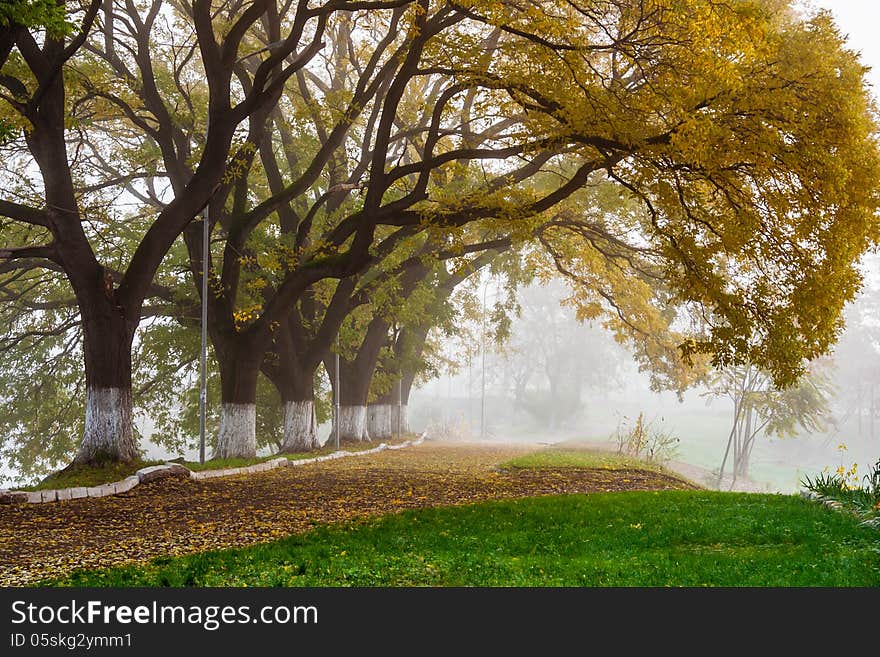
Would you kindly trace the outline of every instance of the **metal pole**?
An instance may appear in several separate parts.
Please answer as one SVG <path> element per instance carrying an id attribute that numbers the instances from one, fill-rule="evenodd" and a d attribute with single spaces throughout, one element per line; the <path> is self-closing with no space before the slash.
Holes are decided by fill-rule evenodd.
<path id="1" fill-rule="evenodd" d="M 338 337 L 337 340 L 337 348 L 335 356 L 335 375 L 336 383 L 335 387 L 336 393 L 336 433 L 335 439 L 336 441 L 336 449 L 338 450 L 340 446 L 340 432 L 341 410 L 340 398 L 341 394 L 340 383 L 340 367 L 339 344 Z"/>
<path id="2" fill-rule="evenodd" d="M 485 432 L 485 353 L 486 348 L 485 339 L 485 320 L 486 298 L 486 293 L 488 286 L 488 280 L 484 286 L 484 288 L 481 323 L 481 400 L 480 438 L 484 438 Z"/>
<path id="3" fill-rule="evenodd" d="M 200 366 L 200 397 L 199 420 L 200 426 L 199 463 L 205 463 L 206 427 L 207 388 L 207 303 L 208 293 L 209 245 L 209 234 L 210 230 L 208 205 L 206 205 L 203 215 L 202 289 L 201 318 L 201 343 Z"/>
<path id="4" fill-rule="evenodd" d="M 401 429 L 402 423 L 402 376 L 398 380 L 398 403 L 397 426 L 397 432 L 398 438 L 402 438 L 402 433 Z"/>
<path id="5" fill-rule="evenodd" d="M 468 354 L 468 382 L 467 405 L 467 428 L 469 436 L 473 431 L 473 367 L 472 356 Z"/>

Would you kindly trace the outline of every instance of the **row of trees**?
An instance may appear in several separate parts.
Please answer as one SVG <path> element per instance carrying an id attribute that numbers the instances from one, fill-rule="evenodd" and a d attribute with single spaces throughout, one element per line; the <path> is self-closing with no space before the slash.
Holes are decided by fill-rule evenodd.
<path id="1" fill-rule="evenodd" d="M 341 352 L 340 431 L 350 440 L 385 431 L 392 417 L 388 402 L 398 380 L 403 400 L 421 368 L 430 329 L 448 322 L 454 287 L 492 262 L 509 276 L 562 274 L 575 286 L 574 303 L 581 319 L 601 317 L 653 367 L 658 385 L 688 385 L 687 361 L 707 355 L 716 365 L 750 361 L 782 385 L 797 380 L 806 362 L 827 350 L 839 332 L 841 308 L 859 288 L 856 260 L 876 239 L 879 164 L 875 117 L 864 83 L 864 70 L 826 14 L 804 18 L 780 1 L 680 2 L 645 0 L 530 2 L 399 0 L 256 1 L 86 0 L 65 3 L 65 21 L 3 16 L 0 112 L 5 129 L 0 258 L 4 377 L 22 386 L 5 395 L 15 447 L 47 440 L 17 409 L 47 397 L 49 415 L 86 399 L 76 462 L 137 458 L 132 412 L 134 395 L 160 399 L 189 364 L 203 271 L 209 271 L 208 326 L 222 398 L 216 455 L 251 456 L 257 447 L 257 404 L 261 373 L 276 389 L 283 407 L 283 451 L 314 447 L 316 373 L 322 362 L 335 382 L 333 348 Z M 210 249 L 202 249 L 202 222 L 209 222 Z M 367 399 L 378 402 L 367 427 Z"/>

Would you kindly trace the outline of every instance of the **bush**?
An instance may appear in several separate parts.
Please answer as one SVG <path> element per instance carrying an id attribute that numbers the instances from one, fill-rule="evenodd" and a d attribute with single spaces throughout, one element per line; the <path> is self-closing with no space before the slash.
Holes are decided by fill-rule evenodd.
<path id="1" fill-rule="evenodd" d="M 834 474 L 822 473 L 813 478 L 805 477 L 800 484 L 818 501 L 833 507 L 845 510 L 863 519 L 865 524 L 880 528 L 880 460 L 878 460 L 871 472 L 862 478 L 862 485 L 853 482 L 855 470 L 845 471 L 841 468 Z"/>
<path id="2" fill-rule="evenodd" d="M 626 417 L 620 422 L 613 436 L 617 444 L 617 453 L 645 459 L 650 462 L 665 463 L 675 457 L 680 439 L 670 432 L 654 427 L 654 421 L 645 422 L 644 413 L 640 413 L 633 426 L 629 428 L 626 423 Z"/>

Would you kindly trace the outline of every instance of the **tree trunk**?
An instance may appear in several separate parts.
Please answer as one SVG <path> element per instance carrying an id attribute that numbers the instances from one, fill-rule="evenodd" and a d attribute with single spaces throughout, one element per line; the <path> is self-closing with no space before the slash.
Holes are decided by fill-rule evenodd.
<path id="1" fill-rule="evenodd" d="M 751 450 L 751 444 L 754 439 L 752 433 L 753 409 L 750 407 L 747 411 L 745 428 L 741 447 L 738 455 L 738 459 L 736 475 L 742 478 L 748 478 L 749 462 L 749 458 Z"/>
<path id="2" fill-rule="evenodd" d="M 336 355 L 328 354 L 324 362 L 329 375 L 334 395 L 334 403 L 338 400 L 340 404 L 339 431 L 340 441 L 356 442 L 361 441 L 370 441 L 372 437 L 368 431 L 367 418 L 367 403 L 370 385 L 382 345 L 387 337 L 388 323 L 377 317 L 371 321 L 355 359 L 350 361 L 340 357 L 339 390 L 336 385 Z M 334 437 L 336 429 L 334 424 Z"/>
<path id="3" fill-rule="evenodd" d="M 106 352 L 86 346 L 86 409 L 85 432 L 73 462 L 95 464 L 111 461 L 135 461 L 139 455 L 131 418 L 131 341 L 120 335 L 107 334 L 110 339 L 105 344 L 115 341 L 115 347 L 109 347 Z"/>
<path id="4" fill-rule="evenodd" d="M 397 406 L 392 404 L 382 403 L 377 403 L 368 405 L 367 414 L 367 430 L 370 437 L 374 440 L 389 440 L 396 434 L 397 428 Z"/>
<path id="5" fill-rule="evenodd" d="M 371 442 L 371 437 L 368 431 L 367 422 L 367 405 L 342 405 L 339 409 L 339 436 L 340 444 L 348 443 Z M 331 440 L 335 440 L 336 432 L 336 427 L 334 422 Z"/>
<path id="6" fill-rule="evenodd" d="M 407 414 L 407 402 L 410 390 L 415 376 L 405 373 L 403 379 L 392 385 L 391 389 L 368 406 L 368 428 L 370 436 L 374 439 L 383 440 L 409 433 Z"/>
<path id="7" fill-rule="evenodd" d="M 429 329 L 428 327 L 420 326 L 410 330 L 404 328 L 401 332 L 399 340 L 403 342 L 402 347 L 410 353 L 409 358 L 414 362 L 420 362 Z M 405 435 L 411 432 L 408 415 L 408 401 L 416 376 L 416 368 L 410 367 L 403 370 L 400 386 L 400 432 Z"/>
<path id="8" fill-rule="evenodd" d="M 220 367 L 221 379 L 221 420 L 215 453 L 211 458 L 252 458 L 256 456 L 256 391 L 259 366 L 263 356 L 262 351 L 256 349 L 240 336 L 236 336 L 235 344 L 225 343 L 220 349 L 216 349 Z"/>
<path id="9" fill-rule="evenodd" d="M 293 453 L 310 451 L 320 447 L 317 437 L 315 408 L 313 399 L 298 401 L 285 401 L 283 407 L 283 423 L 284 435 L 280 453 Z"/>
<path id="10" fill-rule="evenodd" d="M 220 425 L 216 449 L 211 459 L 242 458 L 252 458 L 256 456 L 256 408 L 255 403 L 232 403 L 223 401 L 221 407 L 221 414 Z"/>
<path id="11" fill-rule="evenodd" d="M 140 457 L 132 426 L 131 353 L 132 340 L 139 321 L 140 309 L 127 315 L 111 276 L 98 262 L 84 230 L 67 155 L 65 136 L 65 92 L 63 74 L 50 68 L 37 73 L 43 86 L 43 97 L 27 112 L 33 128 L 24 132 L 27 145 L 39 168 L 43 181 L 46 211 L 53 240 L 54 259 L 62 268 L 75 294 L 82 321 L 86 392 L 85 430 L 74 460 L 75 464 L 94 464 L 110 461 L 130 462 Z M 43 50 L 60 52 L 62 41 L 47 37 Z"/>
<path id="12" fill-rule="evenodd" d="M 405 435 L 411 433 L 408 416 L 408 405 L 404 404 L 400 406 L 400 413 L 399 430 L 401 435 Z"/>
<path id="13" fill-rule="evenodd" d="M 289 317 L 275 331 L 272 344 L 261 366 L 262 371 L 278 390 L 283 406 L 283 436 L 280 453 L 297 453 L 310 451 L 320 447 L 317 437 L 314 398 L 314 377 L 321 360 L 309 352 L 308 345 L 303 336 L 304 332 L 300 323 L 293 317 Z"/>
<path id="14" fill-rule="evenodd" d="M 129 462 L 140 458 L 132 423 L 131 354 L 132 341 L 137 322 L 127 322 L 117 308 L 111 307 L 111 301 L 100 291 L 87 297 L 82 295 L 85 300 L 80 302 L 83 314 L 83 346 L 86 376 L 86 406 L 84 435 L 74 460 L 75 464 L 98 464 L 110 461 Z M 106 286 L 112 290 L 109 279 Z"/>

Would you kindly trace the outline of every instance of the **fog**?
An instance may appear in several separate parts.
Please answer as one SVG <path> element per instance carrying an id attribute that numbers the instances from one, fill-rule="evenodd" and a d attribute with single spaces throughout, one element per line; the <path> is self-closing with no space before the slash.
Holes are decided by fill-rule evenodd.
<path id="1" fill-rule="evenodd" d="M 680 396 L 671 391 L 653 392 L 648 373 L 640 372 L 631 352 L 598 323 L 578 323 L 573 310 L 559 304 L 567 294 L 565 286 L 556 282 L 520 290 L 517 297 L 522 313 L 513 321 L 509 340 L 499 344 L 487 338 L 485 350 L 479 326 L 471 354 L 460 340 L 445 339 L 440 348 L 444 360 L 457 364 L 414 390 L 410 399 L 410 426 L 437 439 L 530 442 L 548 444 L 575 441 L 617 450 L 616 435 L 632 428 L 640 415 L 650 428 L 678 440 L 658 457 L 704 486 L 715 487 L 733 424 L 734 404 L 728 396 L 712 395 L 707 385 L 697 385 Z M 732 481 L 730 456 L 721 488 L 791 493 L 800 490 L 803 477 L 857 464 L 859 478 L 880 458 L 880 357 L 876 308 L 880 302 L 876 259 L 866 270 L 866 287 L 860 298 L 846 309 L 847 326 L 833 354 L 814 367 L 827 379 L 827 409 L 814 408 L 816 425 L 795 423 L 793 434 L 782 437 L 763 430 L 756 433 L 746 476 Z"/>

